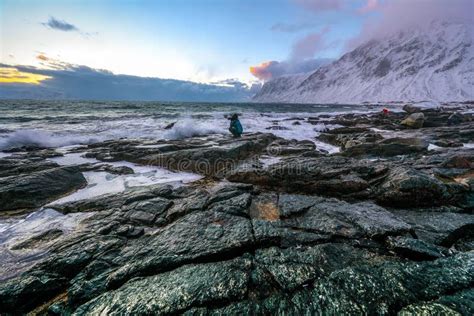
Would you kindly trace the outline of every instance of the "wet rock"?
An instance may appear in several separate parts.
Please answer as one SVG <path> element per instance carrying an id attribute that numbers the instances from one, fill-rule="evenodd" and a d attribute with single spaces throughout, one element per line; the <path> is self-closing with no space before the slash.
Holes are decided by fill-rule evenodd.
<path id="1" fill-rule="evenodd" d="M 87 184 L 86 180 L 80 171 L 77 167 L 72 166 L 70 167 L 58 167 L 16 176 L 12 176 L 0 178 L 0 199 L 2 203 L 0 206 L 0 211 L 28 209 L 33 209 L 44 205 L 67 194 L 83 187 Z"/>
<path id="2" fill-rule="evenodd" d="M 360 142 L 358 143 L 367 142 L 373 142 L 377 140 L 382 139 L 381 135 L 368 129 L 364 127 L 342 127 L 326 131 L 320 134 L 317 138 L 322 141 L 332 144 L 332 145 L 344 147 L 348 142 Z"/>
<path id="3" fill-rule="evenodd" d="M 316 148 L 314 142 L 310 141 L 298 141 L 294 140 L 290 141 L 286 140 L 278 140 L 273 142 L 269 145 L 266 152 L 274 156 L 284 156 L 289 155 L 302 154 L 306 152 L 314 152 Z"/>
<path id="4" fill-rule="evenodd" d="M 19 280 L 15 279 L 6 281 L 0 284 L 0 310 L 4 313 L 19 313 L 30 310 L 37 304 L 49 298 L 51 294 L 49 293 L 56 293 L 66 286 L 67 282 L 67 279 L 56 274 L 51 274 L 43 272 L 38 273 L 32 273 Z"/>
<path id="5" fill-rule="evenodd" d="M 24 152 L 16 153 L 14 155 L 15 158 L 26 159 L 43 159 L 57 157 L 63 156 L 63 154 L 53 149 L 41 149 L 37 150 L 32 150 Z"/>
<path id="6" fill-rule="evenodd" d="M 422 240 L 401 236 L 395 237 L 389 237 L 387 241 L 389 248 L 402 256 L 407 257 L 414 260 L 431 260 L 443 257 L 448 253 L 447 249 L 437 246 L 431 244 Z"/>
<path id="7" fill-rule="evenodd" d="M 279 287 L 285 291 L 290 292 L 309 284 L 319 278 L 329 276 L 332 272 L 362 263 L 382 261 L 381 257 L 366 250 L 356 248 L 345 244 L 325 243 L 327 244 L 305 247 L 293 247 L 282 249 L 275 247 L 257 250 L 255 256 L 256 263 L 271 274 L 273 280 L 277 282 Z"/>
<path id="8" fill-rule="evenodd" d="M 250 204 L 252 199 L 250 193 L 243 193 L 241 191 L 239 195 L 227 198 L 228 199 L 219 200 L 209 205 L 209 210 L 217 212 L 222 212 L 227 213 L 232 215 L 245 216 L 249 216 L 248 212 L 248 208 Z"/>
<path id="9" fill-rule="evenodd" d="M 447 157 L 441 162 L 441 166 L 447 168 L 454 168 L 473 169 L 474 167 L 474 156 L 466 153 L 455 154 L 457 153 L 450 155 Z"/>
<path id="10" fill-rule="evenodd" d="M 218 301 L 221 304 L 241 300 L 246 295 L 251 265 L 251 261 L 245 258 L 222 262 L 184 266 L 175 270 L 158 275 L 136 280 L 129 282 L 117 290 L 104 294 L 81 306 L 75 311 L 75 315 L 85 315 L 106 313 L 144 314 L 167 315 L 182 312 L 195 306 L 215 305 Z"/>
<path id="11" fill-rule="evenodd" d="M 399 167 L 391 170 L 389 175 L 380 187 L 376 197 L 377 202 L 382 205 L 404 207 L 429 206 L 446 204 L 452 197 L 448 189 L 441 181 L 420 171 L 403 167 Z"/>
<path id="12" fill-rule="evenodd" d="M 439 140 L 434 142 L 434 145 L 441 147 L 463 147 L 463 144 L 460 142 L 449 140 Z"/>
<path id="13" fill-rule="evenodd" d="M 422 265 L 393 263 L 387 262 L 370 268 L 366 266 L 345 269 L 339 273 L 332 274 L 328 279 L 316 284 L 312 293 L 313 303 L 316 308 L 320 308 L 327 313 L 331 311 L 342 313 L 358 311 L 365 314 L 383 314 L 395 311 L 407 304 L 417 299 L 429 300 L 444 294 L 465 289 L 473 281 L 473 276 L 468 274 L 473 272 L 472 260 L 474 254 L 468 253 L 445 259 L 440 259 L 432 263 L 426 263 Z M 448 277 L 449 271 L 455 272 Z"/>
<path id="14" fill-rule="evenodd" d="M 250 134 L 238 140 L 216 135 L 169 141 L 116 140 L 94 144 L 77 150 L 101 160 L 125 160 L 134 162 L 163 155 L 170 160 L 178 158 L 191 163 L 184 169 L 193 170 L 203 158 L 215 163 L 221 157 L 231 160 L 234 173 L 223 173 L 233 182 L 215 181 L 221 167 L 202 173 L 211 176 L 203 181 L 180 187 L 163 185 L 129 188 L 123 192 L 52 206 L 62 212 L 89 212 L 72 233 L 65 234 L 52 230 L 16 244 L 11 252 L 23 252 L 35 247 L 45 247 L 35 265 L 11 275 L 11 279 L 0 282 L 0 310 L 5 313 L 93 314 L 97 313 L 140 314 L 320 314 L 395 314 L 399 312 L 454 312 L 470 315 L 471 289 L 474 279 L 473 263 L 474 224 L 469 199 L 474 184 L 471 179 L 472 156 L 466 148 L 426 151 L 424 143 L 439 140 L 465 141 L 472 132 L 467 118 L 458 126 L 426 127 L 422 130 L 400 129 L 399 122 L 403 114 L 385 114 L 343 115 L 335 120 L 347 123 L 347 127 L 322 133 L 346 152 L 353 148 L 365 148 L 363 153 L 350 157 L 343 154 L 324 155 L 316 151 L 313 143 L 284 140 L 268 134 Z M 54 170 L 60 167 L 41 158 L 15 159 L 20 163 L 4 162 L 8 159 L 0 159 L 0 171 L 6 175 L 29 174 Z M 427 123 L 438 124 L 447 118 L 448 113 L 423 111 Z M 404 138 L 381 139 L 385 131 L 372 132 L 371 127 L 389 130 Z"/>
<path id="15" fill-rule="evenodd" d="M 168 209 L 166 217 L 171 220 L 182 216 L 190 213 L 194 211 L 202 210 L 207 203 L 209 196 L 206 191 L 198 191 L 192 195 L 186 197 L 176 201 L 172 207 Z"/>
<path id="16" fill-rule="evenodd" d="M 405 316 L 417 314 L 430 315 L 472 315 L 474 312 L 474 290 L 471 288 L 456 293 L 452 295 L 444 295 L 434 301 L 415 304 L 410 305 L 402 309 L 397 315 Z"/>
<path id="17" fill-rule="evenodd" d="M 425 115 L 422 113 L 414 113 L 412 114 L 411 114 L 401 122 L 401 124 L 410 128 L 422 128 L 425 120 Z"/>
<path id="18" fill-rule="evenodd" d="M 157 165 L 173 170 L 182 171 L 190 171 L 205 175 L 213 175 L 220 174 L 235 166 L 238 162 L 260 154 L 266 150 L 268 145 L 277 138 L 272 134 L 250 134 L 231 141 L 221 141 L 220 145 L 206 147 L 173 151 L 137 158 L 138 163 Z"/>
<path id="19" fill-rule="evenodd" d="M 422 139 L 416 138 L 389 138 L 380 141 L 372 142 L 351 142 L 345 144 L 343 154 L 349 156 L 357 156 L 366 155 L 387 157 L 391 156 L 400 155 L 415 154 L 425 152 L 428 147 L 428 143 Z"/>
<path id="20" fill-rule="evenodd" d="M 294 292 L 286 293 L 277 292 L 262 299 L 251 298 L 222 307 L 209 307 L 189 310 L 188 315 L 219 315 L 233 313 L 274 314 L 297 315 L 303 314 L 326 315 L 360 314 L 369 315 L 388 315 L 397 313 L 404 307 L 419 301 L 427 301 L 447 297 L 452 293 L 465 298 L 458 300 L 458 306 L 450 305 L 452 309 L 460 312 L 469 311 L 469 295 L 464 293 L 473 280 L 473 253 L 467 253 L 444 259 L 440 259 L 433 262 L 417 263 L 386 262 L 352 267 L 335 271 L 328 276 L 318 279 L 307 287 Z"/>
<path id="21" fill-rule="evenodd" d="M 138 227 L 131 225 L 121 225 L 116 231 L 117 235 L 129 238 L 136 238 L 142 236 L 144 233 L 144 228 L 142 227 Z"/>
<path id="22" fill-rule="evenodd" d="M 163 128 L 166 130 L 172 129 L 177 122 L 173 122 L 171 123 L 170 123 Z"/>
<path id="23" fill-rule="evenodd" d="M 382 236 L 397 234 L 401 234 L 410 230 L 411 226 L 398 217 L 393 215 L 383 208 L 367 202 L 352 204 L 334 199 L 326 199 L 310 207 L 303 215 L 296 217 L 292 217 L 284 221 L 285 226 L 314 232 L 347 238 L 358 238 L 365 237 L 372 238 Z"/>
<path id="24" fill-rule="evenodd" d="M 29 174 L 38 171 L 59 167 L 59 165 L 53 162 L 43 160 L 39 159 L 25 159 L 7 158 L 5 159 L 0 159 L 0 177 L 17 176 L 23 174 Z"/>
<path id="25" fill-rule="evenodd" d="M 448 248 L 452 246 L 455 242 L 461 238 L 467 238 L 469 235 L 474 241 L 474 215 L 468 214 L 445 212 L 441 212 L 409 210 L 391 210 L 391 212 L 395 214 L 400 218 L 411 225 L 416 235 L 419 239 L 436 245 L 440 245 Z"/>
<path id="26" fill-rule="evenodd" d="M 159 197 L 168 198 L 172 192 L 171 186 L 159 184 L 143 187 L 131 188 L 119 194 L 111 193 L 113 194 L 106 194 L 89 199 L 50 205 L 50 207 L 62 213 L 87 212 L 92 212 L 115 209 L 119 209 L 126 206 L 125 210 L 135 209 L 140 211 L 142 206 L 146 208 L 146 204 L 144 205 L 137 206 L 134 202 L 142 201 Z M 160 210 L 163 205 L 160 199 L 148 202 L 153 204 L 151 207 Z M 154 202 L 159 202 L 157 207 Z"/>
<path id="27" fill-rule="evenodd" d="M 273 126 L 268 127 L 265 129 L 270 130 L 290 130 L 289 128 L 284 126 L 275 125 Z"/>
<path id="28" fill-rule="evenodd" d="M 409 114 L 418 113 L 422 111 L 422 107 L 418 107 L 412 104 L 407 104 L 403 106 L 403 110 Z"/>
<path id="29" fill-rule="evenodd" d="M 60 237 L 63 233 L 63 231 L 59 229 L 55 229 L 53 228 L 30 238 L 17 243 L 10 248 L 13 250 L 18 250 L 28 248 L 36 248 L 42 244 L 45 243 L 49 242 Z"/>
<path id="30" fill-rule="evenodd" d="M 121 210 L 128 211 L 125 213 L 125 217 L 129 218 L 131 221 L 146 225 L 151 226 L 160 219 L 164 219 L 166 216 L 166 212 L 173 203 L 172 201 L 159 197 L 155 198 L 149 199 L 142 201 L 137 201 L 130 204 L 124 206 Z"/>
<path id="31" fill-rule="evenodd" d="M 457 112 L 456 112 L 452 114 L 448 117 L 447 124 L 450 125 L 457 125 L 463 122 L 464 118 L 463 115 Z"/>
<path id="32" fill-rule="evenodd" d="M 382 164 L 369 161 L 357 161 L 349 158 L 338 156 L 330 157 L 290 157 L 265 167 L 252 165 L 242 165 L 234 169 L 226 178 L 230 181 L 257 184 L 272 188 L 276 187 L 288 192 L 301 192 L 311 194 L 319 194 L 333 196 L 367 197 L 371 195 L 370 181 L 383 177 L 387 172 L 387 168 Z"/>
<path id="33" fill-rule="evenodd" d="M 402 309 L 397 315 L 401 316 L 418 315 L 435 315 L 456 316 L 460 316 L 461 314 L 454 310 L 444 305 L 437 303 L 423 303 L 417 304 L 410 305 Z"/>
<path id="34" fill-rule="evenodd" d="M 135 172 L 132 168 L 125 166 L 115 166 L 108 164 L 83 164 L 78 166 L 80 168 L 82 172 L 94 171 L 99 172 L 107 172 L 113 174 L 121 175 L 132 174 Z"/>
<path id="35" fill-rule="evenodd" d="M 317 203 L 321 202 L 322 198 L 317 197 L 313 196 L 302 195 L 288 194 L 280 194 L 278 199 L 279 217 L 286 218 L 293 215 L 305 212 L 311 207 Z"/>

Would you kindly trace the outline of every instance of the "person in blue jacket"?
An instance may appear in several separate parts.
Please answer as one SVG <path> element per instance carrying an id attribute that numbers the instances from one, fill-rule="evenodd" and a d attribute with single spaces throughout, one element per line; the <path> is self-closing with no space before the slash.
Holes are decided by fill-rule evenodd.
<path id="1" fill-rule="evenodd" d="M 243 129 L 241 124 L 238 118 L 238 116 L 237 114 L 233 114 L 229 119 L 230 119 L 230 124 L 229 131 L 231 132 L 234 137 L 241 137 L 242 132 L 243 134 Z"/>

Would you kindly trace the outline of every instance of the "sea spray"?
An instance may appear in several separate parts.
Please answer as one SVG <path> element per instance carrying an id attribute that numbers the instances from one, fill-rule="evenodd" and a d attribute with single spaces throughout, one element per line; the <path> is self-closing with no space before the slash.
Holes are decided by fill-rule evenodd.
<path id="1" fill-rule="evenodd" d="M 88 137 L 82 137 L 78 135 L 57 135 L 39 130 L 23 129 L 25 130 L 18 130 L 8 135 L 0 140 L 0 150 L 12 149 L 14 148 L 29 147 L 50 148 L 57 147 L 80 144 L 87 144 L 97 142 L 98 138 Z"/>
<path id="2" fill-rule="evenodd" d="M 184 119 L 186 120 L 179 121 L 168 131 L 163 134 L 164 139 L 181 139 L 212 134 L 226 133 L 223 129 L 220 129 L 205 123 L 190 119 Z"/>

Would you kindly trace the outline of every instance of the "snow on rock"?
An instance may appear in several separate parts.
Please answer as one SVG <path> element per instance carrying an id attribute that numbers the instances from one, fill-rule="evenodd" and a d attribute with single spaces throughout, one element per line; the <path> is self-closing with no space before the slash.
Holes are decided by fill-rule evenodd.
<path id="1" fill-rule="evenodd" d="M 371 40 L 351 51 L 332 63 L 322 67 L 310 74 L 280 77 L 267 82 L 253 99 L 259 102 L 326 103 L 348 103 L 409 101 L 414 102 L 428 102 L 434 105 L 438 102 L 474 100 L 474 62 L 473 29 L 472 25 L 459 24 L 436 21 L 431 23 L 428 28 L 421 28 L 397 33 L 382 40 Z"/>

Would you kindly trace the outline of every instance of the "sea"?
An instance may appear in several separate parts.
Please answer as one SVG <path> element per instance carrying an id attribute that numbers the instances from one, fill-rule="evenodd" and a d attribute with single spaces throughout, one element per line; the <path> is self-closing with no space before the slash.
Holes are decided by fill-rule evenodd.
<path id="1" fill-rule="evenodd" d="M 314 138 L 322 131 L 336 126 L 330 124 L 313 125 L 309 124 L 293 125 L 295 119 L 305 119 L 322 115 L 331 116 L 342 113 L 353 112 L 365 113 L 371 111 L 380 111 L 382 107 L 376 106 L 328 104 L 277 104 L 247 103 L 199 103 L 100 101 L 60 101 L 26 100 L 0 100 L 0 151 L 23 146 L 59 147 L 92 143 L 111 139 L 130 138 L 159 139 L 179 139 L 210 134 L 228 134 L 229 121 L 225 118 L 230 114 L 238 113 L 245 132 L 270 132 L 285 139 L 309 140 L 326 149 L 332 149 Z M 172 128 L 166 129 L 171 123 L 175 123 Z"/>

